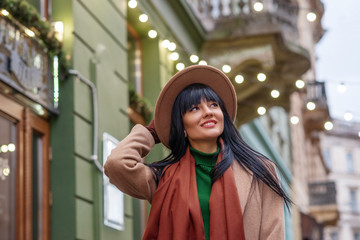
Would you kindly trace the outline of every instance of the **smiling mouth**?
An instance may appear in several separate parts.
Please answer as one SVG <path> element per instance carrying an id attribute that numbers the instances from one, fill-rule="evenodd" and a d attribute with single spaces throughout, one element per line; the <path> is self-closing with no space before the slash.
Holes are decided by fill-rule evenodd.
<path id="1" fill-rule="evenodd" d="M 200 126 L 202 127 L 208 127 L 216 125 L 217 122 L 215 121 L 207 121 L 209 122 L 205 122 L 205 123 Z"/>

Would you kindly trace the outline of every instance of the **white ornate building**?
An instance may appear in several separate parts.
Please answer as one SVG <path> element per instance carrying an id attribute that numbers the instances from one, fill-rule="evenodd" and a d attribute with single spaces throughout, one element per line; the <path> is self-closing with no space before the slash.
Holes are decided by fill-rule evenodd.
<path id="1" fill-rule="evenodd" d="M 324 240 L 360 240 L 360 140 L 359 135 L 360 127 L 360 123 L 354 123 L 336 120 L 338 121 L 334 121 L 334 128 L 330 131 L 322 134 L 320 138 L 324 159 L 330 171 L 329 180 L 335 181 L 337 196 L 337 203 L 339 214 L 339 219 L 336 226 L 325 228 L 324 235 Z"/>

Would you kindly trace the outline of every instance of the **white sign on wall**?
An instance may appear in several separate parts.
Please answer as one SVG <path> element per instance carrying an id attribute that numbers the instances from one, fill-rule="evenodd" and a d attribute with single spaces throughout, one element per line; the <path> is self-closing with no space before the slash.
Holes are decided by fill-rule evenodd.
<path id="1" fill-rule="evenodd" d="M 109 182 L 109 178 L 103 173 L 104 195 L 104 224 L 109 227 L 119 230 L 124 230 L 124 199 L 124 194 L 113 185 Z M 111 152 L 111 150 L 115 148 L 119 142 L 116 138 L 107 133 L 103 133 L 103 165 L 106 161 Z"/>

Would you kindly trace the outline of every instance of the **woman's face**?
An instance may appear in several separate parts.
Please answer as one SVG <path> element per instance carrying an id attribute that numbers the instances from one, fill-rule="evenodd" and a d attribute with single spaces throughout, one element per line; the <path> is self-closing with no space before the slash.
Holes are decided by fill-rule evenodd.
<path id="1" fill-rule="evenodd" d="M 213 101 L 201 100 L 201 103 L 197 105 L 193 105 L 182 117 L 185 130 L 188 136 L 190 144 L 194 147 L 198 144 L 209 143 L 213 143 L 217 144 L 217 138 L 222 134 L 224 127 L 223 113 L 218 103 Z"/>

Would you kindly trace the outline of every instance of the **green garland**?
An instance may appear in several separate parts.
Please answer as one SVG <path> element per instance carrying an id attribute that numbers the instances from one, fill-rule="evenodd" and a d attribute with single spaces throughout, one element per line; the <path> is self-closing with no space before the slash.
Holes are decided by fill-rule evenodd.
<path id="1" fill-rule="evenodd" d="M 34 30 L 40 41 L 39 42 L 46 50 L 50 57 L 58 56 L 59 62 L 60 72 L 66 76 L 69 68 L 65 55 L 65 53 L 62 49 L 62 44 L 55 36 L 55 32 L 48 21 L 42 20 L 40 15 L 36 9 L 25 0 L 0 0 L 0 9 L 4 9 L 8 11 L 11 15 L 10 19 L 18 22 L 22 25 L 30 29 Z"/>
<path id="2" fill-rule="evenodd" d="M 129 88 L 128 86 L 129 92 L 129 97 L 130 107 L 133 109 L 142 116 L 143 116 L 146 123 L 148 123 L 151 121 L 152 117 L 152 109 L 148 100 L 148 99 L 139 96 L 136 92 L 133 86 L 129 84 Z"/>
<path id="3" fill-rule="evenodd" d="M 40 15 L 34 7 L 24 0 L 0 0 L 0 9 L 5 9 L 12 15 L 9 17 L 12 21 L 17 22 L 26 27 L 34 31 L 38 37 L 40 41 L 39 42 L 46 50 L 50 57 L 58 56 L 59 60 L 59 71 L 62 78 L 66 78 L 68 75 L 69 66 L 67 61 L 65 52 L 62 49 L 62 44 L 57 40 L 55 36 L 55 32 L 48 21 L 42 20 Z M 149 103 L 147 99 L 140 97 L 136 92 L 133 87 L 129 86 L 129 95 L 130 107 L 143 116 L 146 122 L 149 122 L 152 118 L 152 111 Z"/>

